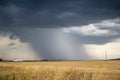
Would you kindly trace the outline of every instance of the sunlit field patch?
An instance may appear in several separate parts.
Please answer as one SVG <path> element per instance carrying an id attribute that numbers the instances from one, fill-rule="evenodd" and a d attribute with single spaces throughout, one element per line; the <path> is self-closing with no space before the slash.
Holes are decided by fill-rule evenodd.
<path id="1" fill-rule="evenodd" d="M 0 62 L 0 80 L 120 80 L 120 61 L 118 60 L 114 60 L 116 61 L 57 61 L 39 62 Z"/>

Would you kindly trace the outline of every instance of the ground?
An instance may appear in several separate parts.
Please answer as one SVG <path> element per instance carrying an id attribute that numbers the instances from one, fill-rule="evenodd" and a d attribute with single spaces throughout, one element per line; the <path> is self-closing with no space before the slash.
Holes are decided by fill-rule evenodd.
<path id="1" fill-rule="evenodd" d="M 0 62 L 0 80 L 120 80 L 120 60 L 111 60 L 109 61 L 56 61 L 38 62 Z"/>

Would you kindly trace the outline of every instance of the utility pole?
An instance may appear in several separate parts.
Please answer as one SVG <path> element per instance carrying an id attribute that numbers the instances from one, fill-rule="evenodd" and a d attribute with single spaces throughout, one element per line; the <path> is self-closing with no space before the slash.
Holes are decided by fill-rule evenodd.
<path id="1" fill-rule="evenodd" d="M 105 49 L 105 59 L 107 62 L 107 51 Z"/>

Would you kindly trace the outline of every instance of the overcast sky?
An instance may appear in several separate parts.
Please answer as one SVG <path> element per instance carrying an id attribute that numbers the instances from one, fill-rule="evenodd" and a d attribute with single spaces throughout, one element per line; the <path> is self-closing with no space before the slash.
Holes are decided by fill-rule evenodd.
<path id="1" fill-rule="evenodd" d="M 33 59 L 37 59 L 37 60 L 46 58 L 49 59 L 55 59 L 76 60 L 83 60 L 83 59 L 87 60 L 96 59 L 105 59 L 105 51 L 107 52 L 108 56 L 109 59 L 116 58 L 120 58 L 120 4 L 120 0 L 0 0 L 0 57 L 6 59 L 12 59 L 19 58 L 29 60 Z"/>

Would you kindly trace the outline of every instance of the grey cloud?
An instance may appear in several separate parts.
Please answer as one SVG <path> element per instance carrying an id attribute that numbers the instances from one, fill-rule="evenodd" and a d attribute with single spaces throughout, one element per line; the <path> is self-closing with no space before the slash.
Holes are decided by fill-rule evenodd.
<path id="1" fill-rule="evenodd" d="M 42 0 L 38 1 L 34 0 L 8 0 L 1 0 L 0 9 L 1 13 L 0 14 L 0 24 L 1 26 L 10 27 L 14 26 L 19 27 L 32 27 L 49 28 L 56 28 L 66 26 L 80 25 L 84 25 L 89 23 L 96 22 L 100 20 L 103 20 L 107 18 L 111 19 L 114 18 L 119 17 L 120 12 L 119 8 L 120 10 L 119 4 L 120 6 L 120 2 L 119 0 L 113 1 L 105 1 L 101 0 L 101 2 L 99 2 L 96 0 L 90 0 L 92 1 L 86 0 L 74 0 L 76 1 L 68 0 L 64 0 L 60 1 L 52 0 L 51 1 L 47 0 Z M 62 18 L 58 18 L 61 16 L 62 16 Z"/>
<path id="2" fill-rule="evenodd" d="M 91 23 L 87 25 L 79 26 L 72 26 L 68 28 L 63 28 L 63 32 L 70 34 L 74 36 L 76 36 L 77 39 L 82 41 L 83 43 L 92 44 L 103 44 L 113 41 L 118 38 L 120 38 L 120 19 L 118 18 L 114 19 L 112 19 L 104 20 L 98 23 Z"/>

